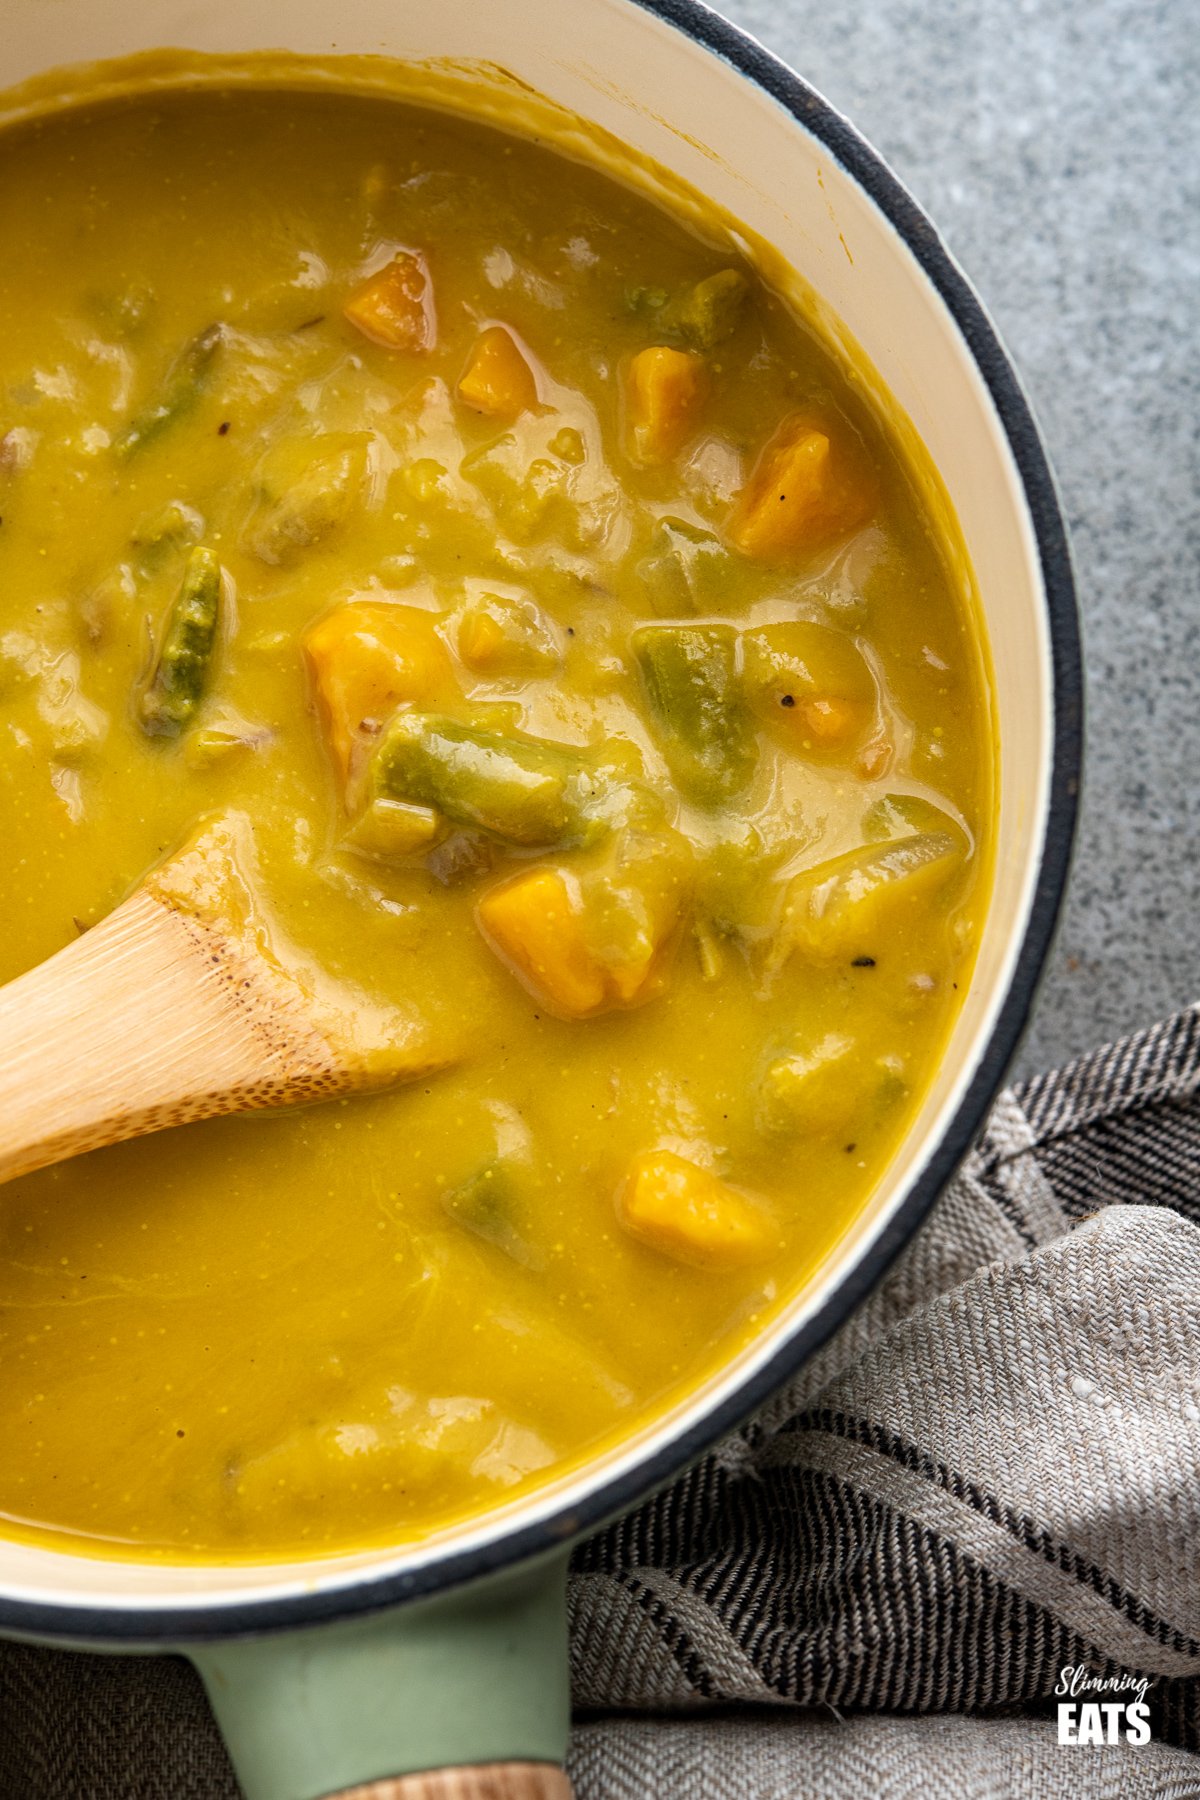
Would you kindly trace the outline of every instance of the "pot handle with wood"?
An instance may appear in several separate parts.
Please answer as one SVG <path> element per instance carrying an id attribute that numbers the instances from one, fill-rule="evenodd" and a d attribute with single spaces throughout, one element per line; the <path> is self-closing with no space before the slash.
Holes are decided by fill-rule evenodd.
<path id="1" fill-rule="evenodd" d="M 361 1618 L 261 1637 L 183 1646 L 203 1681 L 247 1800 L 571 1800 L 572 1788 L 564 1772 L 570 1712 L 566 1614 L 566 1555 L 561 1552 L 536 1564 Z"/>

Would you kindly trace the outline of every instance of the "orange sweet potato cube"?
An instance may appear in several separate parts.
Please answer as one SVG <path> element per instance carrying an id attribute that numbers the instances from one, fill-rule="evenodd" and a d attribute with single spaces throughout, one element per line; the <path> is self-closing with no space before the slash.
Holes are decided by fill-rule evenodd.
<path id="1" fill-rule="evenodd" d="M 860 739 L 869 720 L 864 717 L 864 709 L 853 701 L 836 695 L 824 695 L 803 700 L 797 709 L 800 715 L 797 727 L 824 748 L 836 749 Z"/>
<path id="2" fill-rule="evenodd" d="M 481 898 L 476 912 L 486 937 L 544 1004 L 560 1016 L 577 1020 L 601 1010 L 606 1000 L 605 973 L 585 942 L 580 918 L 561 873 L 547 867 L 536 867 L 491 890 Z"/>
<path id="3" fill-rule="evenodd" d="M 436 341 L 436 317 L 432 284 L 424 258 L 409 252 L 400 252 L 388 264 L 366 280 L 349 299 L 343 310 L 346 319 L 372 341 L 389 349 L 424 352 L 434 348 Z"/>
<path id="4" fill-rule="evenodd" d="M 785 421 L 763 450 L 729 520 L 728 534 L 733 544 L 747 556 L 766 561 L 781 561 L 829 542 L 863 523 L 874 507 L 874 483 L 863 453 L 833 423 L 817 421 L 811 414 L 798 414 Z"/>
<path id="5" fill-rule="evenodd" d="M 352 601 L 333 608 L 305 633 L 304 646 L 325 717 L 329 743 L 343 777 L 351 775 L 358 752 L 398 704 L 439 700 L 454 689 L 450 660 L 435 629 L 435 616 L 418 608 L 373 601 Z"/>
<path id="6" fill-rule="evenodd" d="M 678 914 L 679 885 L 668 876 L 661 895 L 653 896 L 629 918 L 624 909 L 631 895 L 605 879 L 579 882 L 553 866 L 540 865 L 523 872 L 485 893 L 477 905 L 477 921 L 487 940 L 546 1009 L 567 1019 L 581 1019 L 620 1007 L 640 1005 L 662 993 L 664 985 L 663 956 Z"/>
<path id="7" fill-rule="evenodd" d="M 778 1239 L 765 1212 L 745 1196 L 693 1162 L 669 1150 L 659 1148 L 635 1157 L 616 1202 L 619 1221 L 631 1234 L 661 1253 L 706 1270 L 744 1266 L 768 1255 Z"/>
<path id="8" fill-rule="evenodd" d="M 632 358 L 626 379 L 626 414 L 633 454 L 637 460 L 649 464 L 664 462 L 674 455 L 694 430 L 709 389 L 708 372 L 702 356 L 662 345 L 645 348 Z"/>
<path id="9" fill-rule="evenodd" d="M 458 384 L 457 392 L 462 401 L 474 410 L 489 416 L 511 421 L 538 405 L 538 395 L 534 372 L 510 332 L 502 326 L 491 326 L 482 332 L 473 346 L 467 366 Z"/>

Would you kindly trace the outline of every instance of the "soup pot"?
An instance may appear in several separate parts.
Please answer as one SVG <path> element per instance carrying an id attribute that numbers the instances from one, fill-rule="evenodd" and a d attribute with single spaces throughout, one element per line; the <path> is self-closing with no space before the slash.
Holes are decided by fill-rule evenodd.
<path id="1" fill-rule="evenodd" d="M 333 1793 L 550 1795 L 569 1791 L 561 1773 L 568 1719 L 564 1568 L 569 1544 L 676 1473 L 784 1381 L 862 1298 L 914 1230 L 971 1142 L 1017 1042 L 1045 956 L 1066 876 L 1080 756 L 1080 669 L 1075 604 L 1063 525 L 1044 451 L 1018 380 L 979 302 L 922 213 L 850 125 L 796 75 L 695 0 L 402 0 L 141 0 L 4 0 L 0 85 L 53 103 L 55 68 L 174 47 L 228 57 L 263 49 L 339 59 L 354 81 L 380 55 L 418 64 L 444 104 L 465 104 L 517 129 L 530 92 L 716 203 L 770 254 L 772 279 L 807 282 L 829 332 L 871 369 L 936 503 L 951 510 L 965 554 L 960 578 L 979 609 L 990 650 L 999 768 L 997 873 L 976 972 L 935 1082 L 884 1178 L 829 1262 L 752 1343 L 687 1399 L 603 1455 L 530 1496 L 418 1544 L 303 1562 L 194 1567 L 96 1558 L 0 1541 L 0 1632 L 65 1647 L 183 1651 L 200 1668 L 248 1800 L 310 1800 Z M 163 59 L 141 65 L 144 79 L 179 79 Z"/>

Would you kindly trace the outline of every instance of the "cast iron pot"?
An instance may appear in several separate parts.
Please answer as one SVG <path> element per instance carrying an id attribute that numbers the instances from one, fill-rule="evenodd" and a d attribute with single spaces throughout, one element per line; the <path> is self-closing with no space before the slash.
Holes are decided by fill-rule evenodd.
<path id="1" fill-rule="evenodd" d="M 226 56 L 264 49 L 342 58 L 348 81 L 362 78 L 361 55 L 439 62 L 440 97 L 519 127 L 517 95 L 530 89 L 711 198 L 804 277 L 826 306 L 828 330 L 858 345 L 939 472 L 969 558 L 991 653 L 999 764 L 997 874 L 976 973 L 935 1084 L 886 1176 L 836 1255 L 792 1305 L 687 1401 L 566 1479 L 419 1546 L 341 1556 L 327 1562 L 186 1567 L 102 1560 L 0 1541 L 0 1632 L 65 1647 L 184 1652 L 202 1674 L 248 1800 L 311 1800 L 382 1780 L 390 1797 L 417 1791 L 397 1778 L 437 1770 L 419 1793 L 529 1797 L 569 1791 L 559 1774 L 569 1724 L 564 1578 L 570 1543 L 664 1483 L 783 1384 L 877 1281 L 970 1146 L 1017 1042 L 1048 947 L 1067 872 L 1081 750 L 1078 626 L 1063 523 L 1043 448 L 1018 380 L 978 300 L 924 216 L 876 154 L 820 96 L 758 45 L 691 0 L 288 0 L 3 0 L 0 90 L 60 67 L 173 46 Z M 510 70 L 521 89 L 485 69 Z"/>

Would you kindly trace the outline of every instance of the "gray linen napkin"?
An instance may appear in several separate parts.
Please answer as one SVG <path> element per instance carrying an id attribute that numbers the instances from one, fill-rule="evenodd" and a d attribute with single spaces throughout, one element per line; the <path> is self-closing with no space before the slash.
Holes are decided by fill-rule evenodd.
<path id="1" fill-rule="evenodd" d="M 1200 1008 L 1001 1095 L 979 1145 L 880 1288 L 782 1396 L 668 1490 L 582 1548 L 572 1578 L 573 1668 L 578 1718 L 571 1761 L 580 1800 L 686 1796 L 688 1800 L 854 1800 L 872 1794 L 1005 1800 L 1010 1796 L 1200 1797 L 1200 1256 Z M 172 1659 L 102 1658 L 0 1646 L 0 1800 L 238 1800 L 236 1786 L 188 1666 Z M 1056 1690 L 1069 1669 L 1087 1670 L 1090 1683 L 1146 1678 L 1151 1742 L 1059 1743 Z"/>

